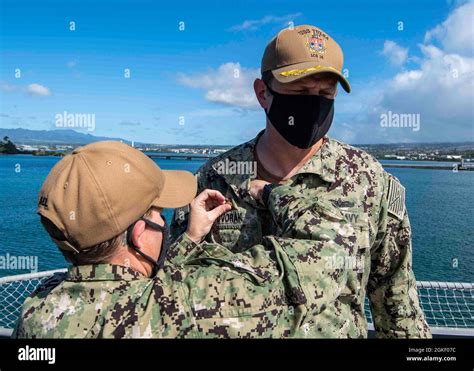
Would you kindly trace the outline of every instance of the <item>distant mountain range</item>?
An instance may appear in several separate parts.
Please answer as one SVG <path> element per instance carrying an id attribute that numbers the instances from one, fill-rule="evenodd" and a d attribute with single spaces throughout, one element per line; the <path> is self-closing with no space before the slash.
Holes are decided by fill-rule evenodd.
<path id="1" fill-rule="evenodd" d="M 83 145 L 98 141 L 107 140 L 114 140 L 121 141 L 128 144 L 132 144 L 130 140 L 126 140 L 118 137 L 109 137 L 97 136 L 83 133 L 70 129 L 40 130 L 34 130 L 19 128 L 0 128 L 0 141 L 3 137 L 8 136 L 12 142 L 18 145 L 22 144 L 35 145 L 62 145 L 66 144 L 75 145 Z M 442 151 L 448 151 L 454 148 L 457 150 L 474 150 L 474 142 L 449 142 L 447 143 L 398 143 L 376 144 L 355 144 L 356 147 L 376 151 L 386 149 L 398 149 L 407 150 L 415 148 L 422 149 L 438 149 Z M 165 147 L 172 147 L 176 148 L 183 147 L 190 147 L 197 148 L 202 147 L 229 148 L 233 146 L 229 145 L 191 145 L 182 143 L 175 145 L 153 144 Z M 154 143 L 149 143 L 135 142 L 135 145 L 149 145 Z"/>
<path id="2" fill-rule="evenodd" d="M 111 140 L 122 141 L 122 142 L 130 145 L 132 141 L 117 137 L 111 137 L 97 136 L 90 134 L 83 133 L 70 129 L 37 130 L 33 130 L 20 128 L 0 128 L 0 140 L 7 136 L 15 145 L 83 145 L 98 141 Z M 231 145 L 190 145 L 186 144 L 168 145 L 153 143 L 147 143 L 135 141 L 134 144 L 140 146 L 155 146 L 181 148 L 179 147 L 207 148 L 211 147 L 218 148 L 231 148 Z"/>
<path id="3" fill-rule="evenodd" d="M 51 144 L 60 145 L 65 144 L 78 145 L 82 145 L 104 140 L 113 140 L 122 141 L 129 144 L 131 142 L 122 138 L 115 138 L 96 136 L 89 134 L 82 133 L 69 129 L 43 130 L 32 130 L 20 128 L 16 128 L 8 129 L 0 128 L 0 140 L 7 135 L 14 144 Z"/>

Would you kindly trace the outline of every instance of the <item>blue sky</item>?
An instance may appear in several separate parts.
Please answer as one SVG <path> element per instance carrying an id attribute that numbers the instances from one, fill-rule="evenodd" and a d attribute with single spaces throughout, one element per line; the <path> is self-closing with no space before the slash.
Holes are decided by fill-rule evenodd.
<path id="1" fill-rule="evenodd" d="M 291 21 L 295 24 L 314 24 L 329 33 L 342 46 L 353 92 L 347 95 L 341 88 L 336 101 L 336 115 L 329 135 L 350 143 L 369 143 L 473 140 L 473 2 L 460 1 L 343 1 L 316 3 L 312 1 L 188 1 L 162 2 L 154 1 L 9 1 L 1 0 L 0 128 L 55 129 L 55 115 L 62 112 L 95 114 L 94 135 L 117 137 L 144 142 L 178 144 L 237 144 L 250 139 L 264 127 L 266 117 L 253 96 L 252 81 L 257 76 L 263 51 L 268 41 Z M 380 127 L 380 115 L 388 112 L 420 115 L 420 131 L 410 128 Z M 236 68 L 241 72 L 238 81 L 231 74 Z M 130 78 L 123 77 L 126 68 L 130 69 Z M 75 31 L 69 30 L 70 22 L 75 22 Z M 178 22 L 184 22 L 184 30 L 180 31 Z M 22 76 L 16 79 L 17 68 Z"/>

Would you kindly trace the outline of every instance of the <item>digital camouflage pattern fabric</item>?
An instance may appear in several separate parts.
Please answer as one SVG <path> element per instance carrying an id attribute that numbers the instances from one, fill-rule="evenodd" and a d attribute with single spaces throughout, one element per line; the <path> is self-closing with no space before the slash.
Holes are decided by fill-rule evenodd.
<path id="1" fill-rule="evenodd" d="M 294 246 L 271 237 L 262 239 L 263 245 L 257 245 L 242 253 L 234 253 L 220 245 L 206 242 L 196 245 L 184 233 L 173 245 L 169 252 L 166 266 L 153 278 L 148 278 L 126 267 L 106 264 L 70 267 L 67 273 L 60 277 L 56 276 L 41 285 L 25 302 L 13 338 L 139 338 L 143 337 L 196 338 L 314 337 L 319 335 L 311 329 L 315 308 L 325 305 L 326 298 L 318 300 L 311 291 L 302 287 L 302 283 L 316 281 L 328 288 L 334 287 L 334 280 L 345 273 L 339 269 L 313 270 L 313 266 L 307 264 L 307 256 L 315 255 L 337 257 L 344 260 L 345 253 L 324 242 L 309 244 L 300 248 L 301 256 L 294 256 Z M 341 235 L 341 242 L 346 239 Z"/>
<path id="2" fill-rule="evenodd" d="M 325 136 L 321 149 L 288 181 L 270 193 L 270 206 L 265 208 L 252 198 L 248 189 L 255 173 L 229 170 L 254 169 L 250 164 L 255 162 L 254 149 L 258 136 L 251 141 L 238 146 L 206 163 L 197 173 L 199 191 L 207 188 L 216 189 L 232 200 L 234 209 L 219 218 L 206 238 L 209 243 L 221 244 L 234 252 L 245 251 L 271 235 L 287 252 L 287 257 L 297 264 L 301 288 L 308 301 L 306 307 L 313 318 L 305 324 L 307 333 L 315 337 L 367 337 L 367 323 L 364 313 L 364 297 L 368 295 L 377 336 L 403 338 L 432 337 L 419 303 L 412 266 L 411 229 L 405 205 L 405 191 L 398 179 L 385 171 L 377 160 L 362 150 Z M 181 234 L 187 224 L 188 209 L 176 209 L 171 228 L 175 237 Z M 333 255 L 324 256 L 315 246 L 333 247 Z M 328 275 L 328 269 L 334 270 Z"/>

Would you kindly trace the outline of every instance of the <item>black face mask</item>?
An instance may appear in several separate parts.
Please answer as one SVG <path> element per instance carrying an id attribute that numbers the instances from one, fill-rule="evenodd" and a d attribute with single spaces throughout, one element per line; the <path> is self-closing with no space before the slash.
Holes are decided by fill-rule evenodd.
<path id="1" fill-rule="evenodd" d="M 164 225 L 162 226 L 154 222 L 143 217 L 139 219 L 144 221 L 151 228 L 162 232 L 162 244 L 160 254 L 156 261 L 146 254 L 142 252 L 139 248 L 134 245 L 132 241 L 132 232 L 136 222 L 129 227 L 127 231 L 127 244 L 131 247 L 145 259 L 153 265 L 152 276 L 153 278 L 159 270 L 163 267 L 170 245 L 169 228 L 165 218 L 162 214 L 161 216 L 164 221 Z"/>
<path id="2" fill-rule="evenodd" d="M 334 99 L 330 99 L 317 95 L 304 95 L 282 94 L 274 91 L 266 86 L 273 96 L 273 100 L 269 112 L 265 111 L 266 114 L 271 123 L 279 133 L 286 141 L 295 146 L 302 149 L 306 149 L 312 146 L 326 134 L 331 126 L 334 114 Z"/>

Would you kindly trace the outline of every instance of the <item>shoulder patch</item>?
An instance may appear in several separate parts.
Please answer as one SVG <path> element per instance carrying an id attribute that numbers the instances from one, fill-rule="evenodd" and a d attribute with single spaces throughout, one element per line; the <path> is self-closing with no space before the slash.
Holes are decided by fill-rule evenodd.
<path id="1" fill-rule="evenodd" d="M 402 186 L 399 181 L 392 177 L 390 177 L 389 187 L 388 194 L 387 199 L 388 197 L 388 213 L 400 220 L 403 220 L 404 215 L 405 211 L 405 187 Z"/>
<path id="2" fill-rule="evenodd" d="M 63 272 L 57 272 L 39 284 L 35 289 L 32 294 L 36 294 L 43 291 L 48 291 L 48 292 L 52 290 L 66 279 L 67 273 Z"/>

